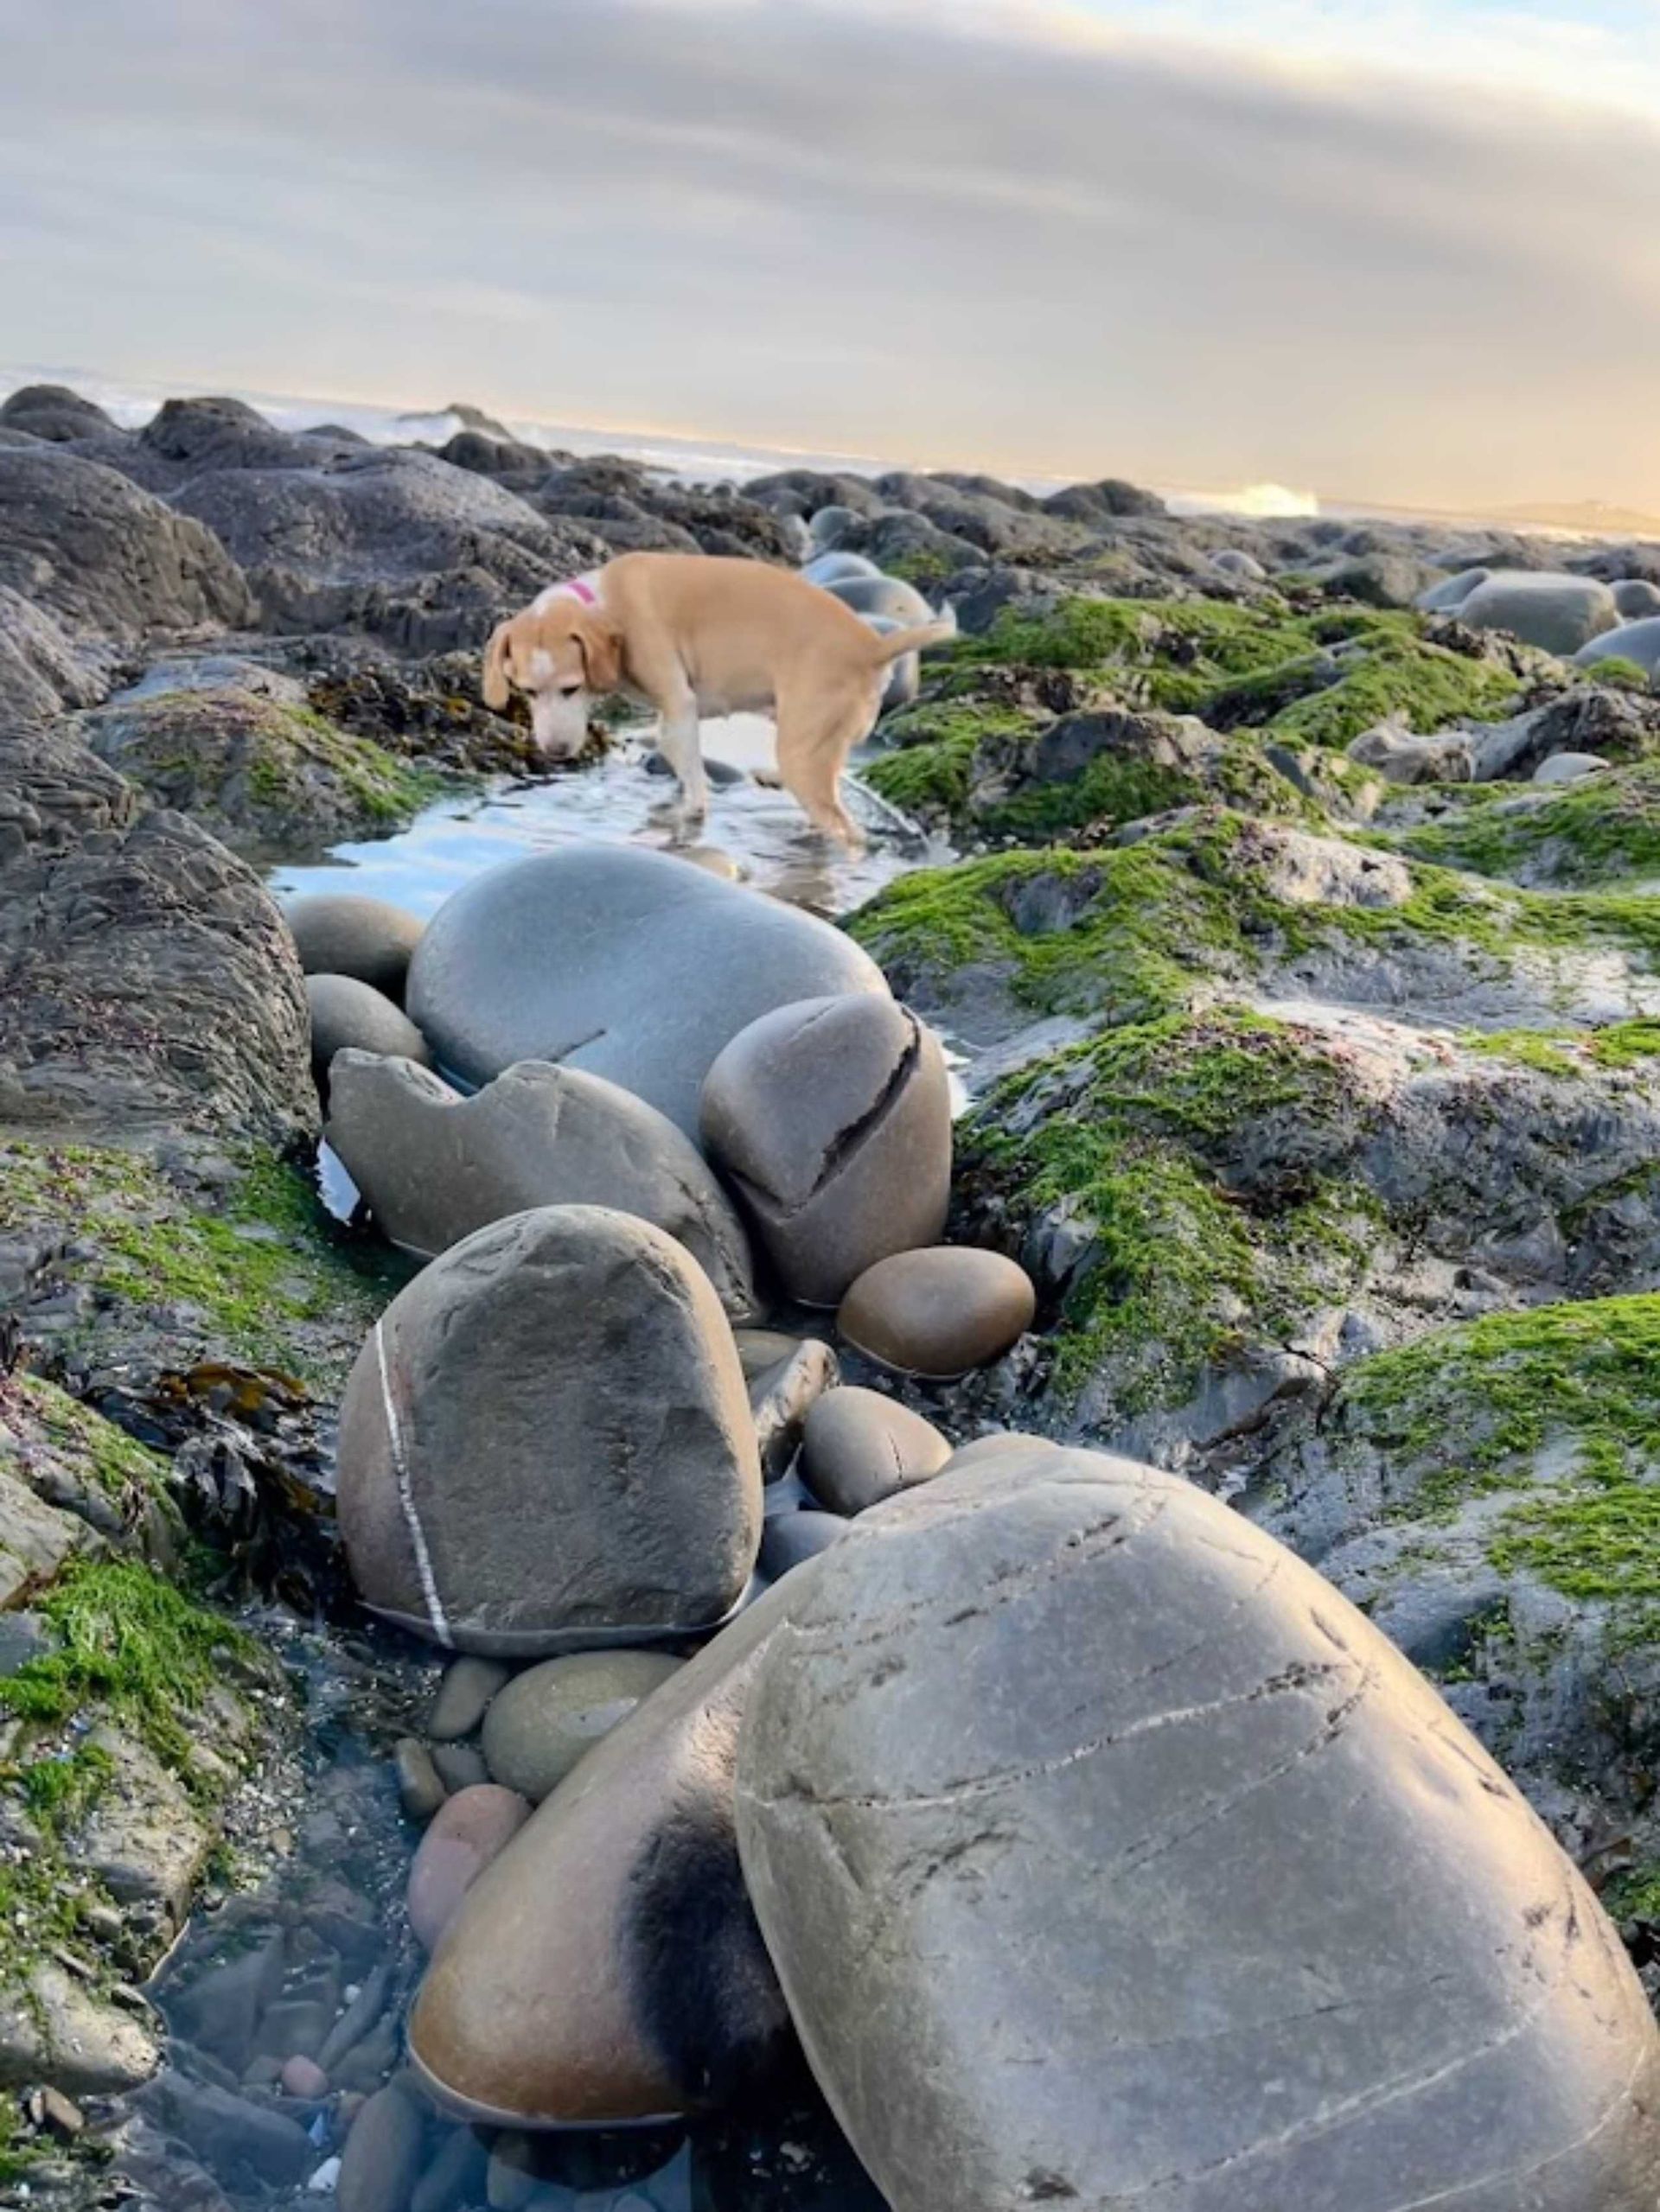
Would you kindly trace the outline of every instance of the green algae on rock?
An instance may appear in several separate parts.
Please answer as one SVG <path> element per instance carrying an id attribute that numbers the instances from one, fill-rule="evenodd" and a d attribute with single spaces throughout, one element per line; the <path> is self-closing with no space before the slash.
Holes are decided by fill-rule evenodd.
<path id="1" fill-rule="evenodd" d="M 83 733 L 94 751 L 147 791 L 156 803 L 191 814 L 234 850 L 272 857 L 405 821 L 448 787 L 444 779 L 392 753 L 371 736 L 348 733 L 306 704 L 228 686 L 161 692 L 100 708 L 84 718 Z"/>
<path id="2" fill-rule="evenodd" d="M 66 1323 L 67 1348 L 144 1336 L 165 1338 L 169 1365 L 219 1357 L 324 1380 L 344 1374 L 387 1279 L 381 1262 L 358 1258 L 325 1214 L 314 1189 L 295 1167 L 266 1152 L 219 1158 L 213 1182 L 175 1177 L 139 1151 L 0 1139 L 0 1261 L 9 1240 L 44 1246 L 35 1266 L 56 1246 L 58 1271 L 84 1291 L 82 1310 Z"/>

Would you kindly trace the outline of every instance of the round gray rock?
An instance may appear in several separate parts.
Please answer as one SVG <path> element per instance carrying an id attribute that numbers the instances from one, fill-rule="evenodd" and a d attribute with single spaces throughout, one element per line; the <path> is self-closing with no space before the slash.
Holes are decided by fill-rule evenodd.
<path id="1" fill-rule="evenodd" d="M 905 628 L 929 623 L 937 619 L 935 610 L 914 586 L 898 577 L 879 575 L 874 577 L 853 577 L 822 587 L 863 616 L 881 615 Z"/>
<path id="2" fill-rule="evenodd" d="M 1578 781 L 1592 775 L 1610 769 L 1612 763 L 1601 755 L 1572 752 L 1562 752 L 1548 756 L 1535 771 L 1532 781 L 1536 785 L 1560 785 Z"/>
<path id="3" fill-rule="evenodd" d="M 852 1516 L 938 1473 L 953 1455 L 949 1442 L 932 1424 L 894 1400 L 868 1389 L 848 1387 L 833 1390 L 819 1399 L 808 1414 L 802 1441 L 801 1477 L 816 1497 L 836 1514 Z"/>
<path id="4" fill-rule="evenodd" d="M 428 1067 L 431 1057 L 420 1031 L 387 996 L 354 978 L 332 974 L 308 975 L 304 985 L 310 1016 L 312 1065 L 320 1086 L 327 1092 L 329 1071 L 335 1054 L 343 1050 L 405 1059 Z"/>
<path id="5" fill-rule="evenodd" d="M 897 2212 L 1051 2202 L 1140 2212 L 1649 2212 L 1660 2185 L 1660 2040 L 1636 1974 L 1595 1898 L 1523 1799 L 1410 1664 L 1315 1572 L 1197 1488 L 1144 1465 L 1044 1445 L 962 1469 L 876 1510 L 780 1594 L 800 1593 L 759 1662 L 739 1743 L 737 1833 L 749 1890 L 814 2071 L 867 2171 Z"/>
<path id="6" fill-rule="evenodd" d="M 880 577 L 883 573 L 878 564 L 864 555 L 851 551 L 830 551 L 820 554 L 806 564 L 801 571 L 804 579 L 822 587 L 858 578 Z"/>
<path id="7" fill-rule="evenodd" d="M 577 1648 L 650 1642 L 712 1630 L 738 1603 L 757 1552 L 763 1495 L 753 1425 L 732 1334 L 708 1280 L 684 1249 L 650 1225 L 605 1208 L 562 1206 L 522 1214 L 476 1233 L 431 1265 L 392 1303 L 357 1359 L 342 1405 L 336 1478 L 338 1520 L 352 1571 L 366 1604 L 420 1636 L 487 1657 L 540 1657 Z"/>
<path id="8" fill-rule="evenodd" d="M 305 974 L 340 974 L 369 985 L 393 999 L 401 1000 L 410 957 L 425 927 L 420 918 L 384 901 L 361 896 L 329 894 L 300 898 L 284 909 Z"/>
<path id="9" fill-rule="evenodd" d="M 332 1068 L 327 1137 L 391 1241 L 429 1259 L 488 1223 L 533 1208 L 558 1204 L 603 1205 L 651 1222 L 685 1246 L 707 1273 L 724 1306 L 737 1318 L 750 1315 L 755 1304 L 748 1240 L 733 1208 L 700 1153 L 674 1124 L 629 1092 L 595 1074 L 533 1061 L 514 1067 L 469 1098 L 461 1098 L 436 1075 L 405 1061 L 348 1052 Z"/>
<path id="10" fill-rule="evenodd" d="M 763 2072 L 788 2038 L 788 2016 L 743 1886 L 732 1828 L 731 1776 L 744 1705 L 758 1654 L 817 1569 L 810 1566 L 763 1597 L 594 1749 L 469 1891 L 431 1966 L 409 2022 L 410 2056 L 431 2095 L 462 2119 L 532 2129 L 629 2123 L 723 2102 Z"/>
<path id="11" fill-rule="evenodd" d="M 1633 622 L 1660 614 L 1660 587 L 1645 578 L 1629 578 L 1614 582 L 1610 588 L 1622 622 Z"/>
<path id="12" fill-rule="evenodd" d="M 470 1083 L 484 1083 L 521 1060 L 548 1060 L 599 1074 L 643 1098 L 695 1138 L 699 1091 L 709 1066 L 731 1036 L 773 1007 L 823 995 L 887 992 L 879 969 L 848 937 L 817 918 L 666 854 L 632 846 L 588 844 L 491 870 L 459 890 L 431 921 L 411 963 L 408 1007 L 431 1042 L 437 1061 Z"/>
<path id="13" fill-rule="evenodd" d="M 679 1672 L 681 1662 L 661 1653 L 618 1650 L 575 1654 L 543 1662 L 517 1675 L 495 1699 L 484 1722 L 482 1746 L 493 1780 L 539 1805 L 589 1751 L 646 1698 Z"/>
<path id="14" fill-rule="evenodd" d="M 1431 586 L 1421 594 L 1416 602 L 1418 610 L 1427 613 L 1449 612 L 1458 609 L 1477 588 L 1488 581 L 1493 572 L 1487 567 L 1475 567 L 1460 571 Z"/>
<path id="15" fill-rule="evenodd" d="M 712 1065 L 704 1082 L 699 1118 L 705 1147 L 728 1178 L 786 1291 L 802 1303 L 833 1306 L 865 1270 L 892 1253 L 933 1243 L 943 1229 L 951 1191 L 952 1122 L 948 1079 L 938 1041 L 910 1010 L 884 996 L 820 998 L 777 1009 L 735 1036 Z"/>
<path id="16" fill-rule="evenodd" d="M 936 1246 L 904 1253 L 878 1262 L 854 1282 L 838 1312 L 838 1329 L 849 1343 L 885 1367 L 935 1380 L 950 1380 L 996 1359 L 1011 1348 L 1031 1323 L 1037 1301 L 1031 1279 L 1018 1265 L 999 1254 L 969 1247 Z"/>
<path id="17" fill-rule="evenodd" d="M 769 1582 L 775 1582 L 839 1541 L 847 1533 L 848 1522 L 840 1514 L 805 1509 L 781 1514 L 768 1520 L 764 1527 L 757 1571 Z"/>
<path id="18" fill-rule="evenodd" d="M 1459 621 L 1477 628 L 1504 630 L 1548 653 L 1571 658 L 1599 633 L 1615 628 L 1620 618 L 1609 586 L 1596 579 L 1555 572 L 1496 571 L 1477 586 L 1453 608 Z"/>
<path id="19" fill-rule="evenodd" d="M 1652 676 L 1660 669 L 1660 615 L 1629 622 L 1608 630 L 1582 647 L 1574 656 L 1577 666 L 1594 668 L 1599 662 L 1617 659 L 1631 661 Z"/>

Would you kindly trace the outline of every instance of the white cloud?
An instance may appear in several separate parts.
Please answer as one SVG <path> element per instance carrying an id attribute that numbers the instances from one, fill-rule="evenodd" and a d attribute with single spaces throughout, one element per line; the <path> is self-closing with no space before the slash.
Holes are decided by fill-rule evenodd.
<path id="1" fill-rule="evenodd" d="M 31 0 L 0 0 L 0 229 L 9 353 L 89 364 L 112 375 L 422 402 L 465 396 L 520 418 L 669 424 L 732 438 L 1062 473 L 1130 473 L 1168 483 L 1274 482 L 1405 501 L 1597 496 L 1660 504 L 1660 425 L 1650 369 L 1660 343 L 1660 134 L 1630 114 L 1378 74 L 1366 53 L 1433 17 L 1452 54 L 1451 10 L 1398 0 L 1244 0 L 1230 35 L 1284 41 L 1273 57 L 1197 38 L 1222 0 L 1068 10 L 929 0 L 588 0 L 569 10 L 541 0 L 89 0 L 73 48 Z M 1314 35 L 1338 22 L 1348 41 L 1342 66 Z"/>

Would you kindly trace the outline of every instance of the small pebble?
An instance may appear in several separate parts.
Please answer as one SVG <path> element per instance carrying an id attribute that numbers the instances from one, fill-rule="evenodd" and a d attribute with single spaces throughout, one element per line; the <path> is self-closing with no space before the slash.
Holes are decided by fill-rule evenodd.
<path id="1" fill-rule="evenodd" d="M 425 1745 L 413 1738 L 403 1738 L 394 1747 L 393 1762 L 400 1803 L 406 1817 L 423 1823 L 430 1820 L 445 1801 L 448 1793 Z"/>
<path id="2" fill-rule="evenodd" d="M 448 1743 L 471 1734 L 481 1722 L 492 1699 L 508 1679 L 510 1669 L 497 1662 L 471 1654 L 457 1658 L 446 1670 L 432 1707 L 426 1732 L 436 1743 Z"/>
<path id="3" fill-rule="evenodd" d="M 312 2058 L 296 2054 L 281 2068 L 280 2085 L 286 2094 L 307 2101 L 316 2101 L 327 2095 L 329 2085 L 328 2076 Z"/>
<path id="4" fill-rule="evenodd" d="M 431 1756 L 435 1768 L 452 1796 L 463 1789 L 487 1783 L 489 1779 L 488 1769 L 481 1751 L 469 1743 L 440 1743 L 432 1747 Z"/>

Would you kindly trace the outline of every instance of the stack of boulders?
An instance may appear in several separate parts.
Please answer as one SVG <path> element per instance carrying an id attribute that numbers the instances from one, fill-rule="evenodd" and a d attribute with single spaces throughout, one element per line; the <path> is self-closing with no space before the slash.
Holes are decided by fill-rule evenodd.
<path id="1" fill-rule="evenodd" d="M 290 917 L 312 980 L 353 984 L 421 1046 L 322 1041 L 329 1138 L 386 1236 L 425 1264 L 364 1344 L 342 1406 L 337 1480 L 341 1532 L 365 1603 L 455 1655 L 425 1726 L 398 1752 L 405 1809 L 426 1826 L 408 1880 L 409 1921 L 431 1963 L 409 2019 L 398 2153 L 412 2180 L 425 2157 L 417 2089 L 464 2130 L 499 2129 L 488 2201 L 531 2202 L 562 2131 L 657 2122 L 738 2098 L 800 2048 L 874 2183 L 902 2212 L 1065 2197 L 1192 2212 L 1263 2212 L 1299 2201 L 1389 2212 L 1426 2202 L 1638 2212 L 1660 2188 L 1660 2049 L 1640 1985 L 1595 1900 L 1516 1789 L 1404 1660 L 1311 1569 L 1199 1489 L 1144 1466 L 1005 1434 L 954 1444 L 906 1395 L 1004 1355 L 1033 1320 L 1031 1283 L 1001 1253 L 945 1246 L 952 1109 L 942 1047 L 851 942 L 821 922 L 655 852 L 590 845 L 513 864 L 464 888 L 424 931 L 367 901 L 303 902 Z M 351 2212 L 384 2148 L 358 2122 L 339 2179 Z"/>

